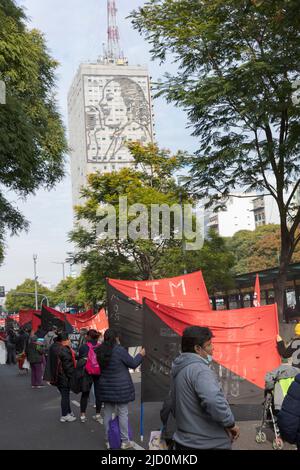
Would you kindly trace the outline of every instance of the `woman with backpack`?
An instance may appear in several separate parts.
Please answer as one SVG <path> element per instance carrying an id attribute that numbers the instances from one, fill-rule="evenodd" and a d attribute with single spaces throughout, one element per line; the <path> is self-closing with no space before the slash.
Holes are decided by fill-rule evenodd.
<path id="1" fill-rule="evenodd" d="M 102 402 L 104 402 L 104 424 L 106 440 L 106 446 L 109 450 L 108 434 L 109 430 L 109 423 L 116 408 L 118 414 L 121 438 L 121 449 L 132 449 L 133 446 L 129 439 L 128 430 L 128 403 L 135 400 L 135 390 L 129 369 L 136 369 L 141 363 L 146 352 L 143 348 L 138 355 L 134 358 L 128 354 L 127 350 L 121 346 L 118 333 L 111 329 L 107 329 L 104 335 L 104 342 L 96 351 L 98 361 L 101 369 L 101 373 L 96 390 L 96 395 L 100 396 Z"/>
<path id="2" fill-rule="evenodd" d="M 96 355 L 95 350 L 100 344 L 98 341 L 100 334 L 96 330 L 90 329 L 86 335 L 86 343 L 79 348 L 79 352 L 77 365 L 77 369 L 83 368 L 81 383 L 81 391 L 82 391 L 80 403 L 81 416 L 80 417 L 81 422 L 84 423 L 87 421 L 86 412 L 89 396 L 93 384 L 95 392 L 96 392 L 100 374 L 100 369 Z M 93 419 L 102 424 L 103 420 L 101 413 L 102 402 L 99 398 L 97 393 L 95 393 L 96 407 L 96 414 Z"/>

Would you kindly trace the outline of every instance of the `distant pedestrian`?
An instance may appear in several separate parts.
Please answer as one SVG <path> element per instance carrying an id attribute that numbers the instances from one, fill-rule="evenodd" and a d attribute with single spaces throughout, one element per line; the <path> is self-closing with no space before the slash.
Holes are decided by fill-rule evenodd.
<path id="1" fill-rule="evenodd" d="M 101 416 L 101 408 L 102 404 L 97 391 L 97 386 L 100 376 L 100 369 L 96 355 L 95 350 L 100 343 L 97 342 L 101 334 L 91 328 L 86 335 L 86 343 L 81 346 L 79 352 L 77 368 L 80 364 L 83 369 L 82 388 L 81 401 L 80 399 L 81 422 L 83 423 L 87 421 L 86 412 L 91 389 L 93 385 L 94 387 L 96 406 L 96 414 L 93 418 L 99 423 L 103 424 L 103 419 Z M 93 354 L 95 363 L 92 365 L 93 359 Z"/>
<path id="2" fill-rule="evenodd" d="M 36 329 L 35 336 L 38 338 L 44 338 L 47 333 L 47 331 L 43 329 L 42 325 L 39 325 L 37 331 Z"/>
<path id="3" fill-rule="evenodd" d="M 43 382 L 44 360 L 44 352 L 43 339 L 34 335 L 29 338 L 27 347 L 26 351 L 26 355 L 31 368 L 31 384 L 33 389 L 40 388 L 44 387 Z"/>
<path id="4" fill-rule="evenodd" d="M 72 412 L 70 402 L 70 380 L 75 370 L 76 364 L 75 353 L 71 348 L 71 344 L 67 333 L 62 332 L 58 334 L 49 350 L 44 379 L 52 385 L 57 387 L 61 395 L 61 416 L 60 420 L 62 423 L 75 421 L 76 419 Z"/>
<path id="5" fill-rule="evenodd" d="M 6 340 L 7 358 L 7 362 L 5 362 L 9 365 L 15 364 L 17 363 L 16 358 L 16 342 L 17 336 L 13 329 L 12 328 L 8 330 Z"/>
<path id="6" fill-rule="evenodd" d="M 81 328 L 79 333 L 80 333 L 78 348 L 79 351 L 81 347 L 86 344 L 87 340 L 87 336 L 88 330 L 87 328 Z"/>
<path id="7" fill-rule="evenodd" d="M 172 366 L 172 407 L 176 422 L 176 430 L 174 436 L 175 450 L 186 450 L 203 449 L 207 450 L 220 449 L 231 449 L 232 441 L 237 439 L 239 435 L 239 429 L 235 424 L 235 419 L 214 372 L 209 367 L 212 360 L 213 347 L 212 342 L 212 333 L 209 328 L 194 326 L 185 329 L 182 338 L 182 354 L 175 359 Z"/>
<path id="8" fill-rule="evenodd" d="M 55 338 L 57 337 L 58 331 L 57 327 L 55 326 L 53 326 L 49 332 L 44 336 L 45 352 L 46 357 L 48 356 L 48 352 L 50 348 L 53 343 Z"/>
<path id="9" fill-rule="evenodd" d="M 22 328 L 21 328 L 18 335 L 17 334 L 16 343 L 16 351 L 19 370 L 20 372 L 24 371 L 28 372 L 28 369 L 23 367 L 26 357 L 26 351 L 29 339 L 29 334 Z"/>
<path id="10" fill-rule="evenodd" d="M 119 417 L 119 421 L 121 437 L 121 449 L 133 449 L 133 444 L 129 441 L 128 426 L 128 403 L 135 400 L 135 391 L 129 369 L 136 369 L 141 363 L 146 352 L 143 348 L 135 358 L 129 355 L 125 348 L 120 345 L 120 341 L 118 333 L 111 329 L 107 329 L 104 335 L 104 342 L 96 350 L 98 360 L 101 370 L 100 378 L 97 384 L 96 396 L 98 394 L 101 401 L 104 402 L 104 423 L 106 442 L 106 447 L 109 448 L 108 436 L 109 424 L 113 414 L 116 410 Z"/>
<path id="11" fill-rule="evenodd" d="M 6 336 L 5 332 L 0 332 L 0 365 L 6 364 L 7 360 L 7 350 L 5 340 L 6 340 Z"/>

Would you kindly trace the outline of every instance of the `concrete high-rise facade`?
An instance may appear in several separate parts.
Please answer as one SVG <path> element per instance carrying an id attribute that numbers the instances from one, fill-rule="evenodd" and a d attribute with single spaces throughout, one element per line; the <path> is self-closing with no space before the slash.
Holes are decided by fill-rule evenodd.
<path id="1" fill-rule="evenodd" d="M 97 172 L 102 173 L 116 171 L 132 165 L 133 160 L 126 144 L 133 141 L 138 141 L 144 144 L 153 142 L 153 122 L 149 72 L 145 66 L 128 65 L 127 61 L 123 56 L 119 44 L 119 35 L 116 23 L 116 10 L 115 1 L 108 0 L 108 45 L 103 57 L 94 63 L 81 64 L 74 79 L 68 94 L 69 140 L 71 155 L 71 169 L 73 200 L 73 205 L 80 204 L 80 189 L 86 185 L 88 175 Z"/>

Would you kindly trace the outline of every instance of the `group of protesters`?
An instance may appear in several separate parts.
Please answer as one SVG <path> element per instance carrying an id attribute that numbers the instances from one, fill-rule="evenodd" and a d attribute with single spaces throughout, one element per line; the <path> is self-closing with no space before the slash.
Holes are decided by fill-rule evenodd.
<path id="1" fill-rule="evenodd" d="M 147 351 L 143 349 L 133 358 L 120 343 L 120 335 L 112 329 L 106 330 L 103 337 L 95 330 L 86 331 L 81 336 L 81 341 L 77 354 L 73 351 L 68 334 L 53 327 L 48 333 L 40 331 L 33 333 L 21 329 L 18 334 L 8 330 L 6 337 L 8 363 L 15 362 L 13 350 L 19 359 L 19 367 L 22 371 L 24 364 L 21 359 L 27 360 L 30 364 L 33 388 L 43 388 L 43 380 L 57 388 L 61 396 L 61 412 L 60 423 L 71 423 L 77 419 L 72 411 L 70 401 L 70 392 L 81 393 L 80 406 L 80 421 L 84 424 L 87 420 L 86 412 L 90 393 L 93 386 L 95 396 L 96 408 L 95 421 L 104 424 L 106 449 L 110 449 L 109 438 L 109 424 L 114 414 L 118 414 L 122 449 L 134 449 L 128 431 L 128 404 L 135 400 L 135 390 L 129 370 L 139 367 Z M 210 367 L 213 355 L 213 332 L 207 327 L 193 326 L 185 329 L 182 336 L 181 353 L 174 361 L 172 367 L 170 392 L 161 409 L 162 435 L 166 440 L 170 449 L 184 450 L 205 449 L 231 449 L 233 442 L 239 438 L 240 432 L 230 407 L 214 372 Z M 278 417 L 278 421 L 283 438 L 292 443 L 300 450 L 300 372 L 290 387 Z M 278 350 L 283 358 L 292 357 L 293 366 L 300 368 L 300 323 L 295 326 L 295 337 L 287 347 L 281 337 L 277 338 Z M 104 416 L 100 415 L 104 409 Z"/>
<path id="2" fill-rule="evenodd" d="M 19 336 L 25 337 L 21 349 L 26 359 L 30 363 L 32 388 L 38 389 L 44 387 L 43 381 L 58 388 L 61 398 L 61 413 L 60 422 L 65 423 L 73 422 L 77 419 L 71 409 L 70 392 L 81 393 L 80 406 L 80 420 L 83 424 L 87 421 L 86 411 L 92 386 L 94 390 L 96 406 L 96 414 L 93 418 L 100 423 L 104 423 L 106 449 L 110 447 L 108 438 L 109 424 L 114 414 L 118 415 L 121 441 L 121 449 L 133 449 L 133 443 L 129 440 L 128 429 L 128 404 L 135 399 L 135 390 L 129 369 L 136 369 L 141 363 L 146 351 L 142 349 L 134 358 L 121 346 L 118 333 L 111 329 L 106 330 L 103 339 L 100 333 L 93 329 L 82 332 L 77 353 L 72 349 L 69 334 L 54 327 L 47 333 L 41 329 L 33 333 L 21 331 L 17 334 L 9 329 L 5 339 L 6 345 L 10 345 L 12 336 L 16 336 L 13 344 L 16 344 Z M 15 364 L 16 353 L 12 358 L 8 355 L 8 364 Z M 101 416 L 102 406 L 104 410 L 104 416 Z"/>

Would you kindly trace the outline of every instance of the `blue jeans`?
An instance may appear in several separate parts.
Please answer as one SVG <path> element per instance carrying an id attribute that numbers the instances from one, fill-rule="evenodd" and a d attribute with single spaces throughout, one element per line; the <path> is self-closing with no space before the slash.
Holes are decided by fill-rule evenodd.
<path id="1" fill-rule="evenodd" d="M 66 387 L 57 387 L 61 395 L 61 407 L 62 417 L 64 417 L 71 413 L 70 400 L 70 389 Z"/>
<path id="2" fill-rule="evenodd" d="M 108 436 L 109 422 L 111 419 L 114 412 L 119 416 L 119 422 L 121 438 L 121 442 L 129 442 L 128 429 L 128 404 L 119 404 L 109 403 L 105 402 L 104 405 L 104 421 L 105 437 L 108 442 Z"/>

